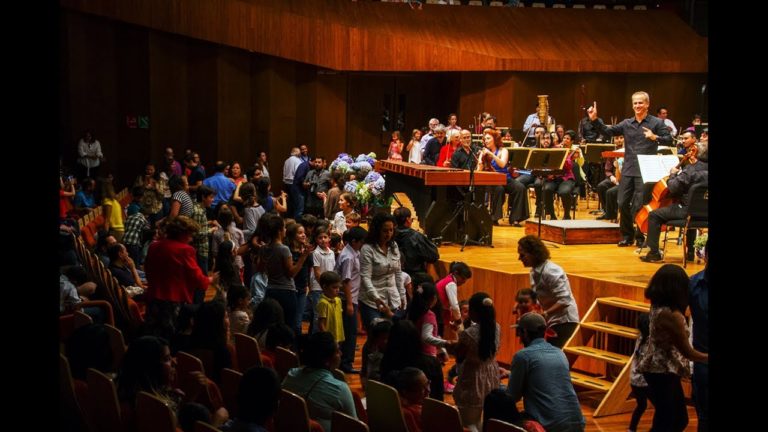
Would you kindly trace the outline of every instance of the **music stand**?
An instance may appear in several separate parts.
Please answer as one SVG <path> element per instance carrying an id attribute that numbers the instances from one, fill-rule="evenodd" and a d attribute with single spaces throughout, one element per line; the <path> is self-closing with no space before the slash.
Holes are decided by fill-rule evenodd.
<path id="1" fill-rule="evenodd" d="M 519 147 L 515 148 L 508 148 L 509 155 L 509 159 L 508 164 L 509 167 L 518 169 L 518 173 L 522 169 L 527 166 L 528 160 L 531 154 L 532 148 L 526 147 Z M 528 174 L 524 172 L 520 172 L 523 174 Z"/>
<path id="2" fill-rule="evenodd" d="M 603 159 L 602 152 L 607 151 L 615 151 L 615 144 L 597 143 L 586 143 L 584 146 L 584 153 L 585 163 L 599 166 L 598 172 L 603 172 L 602 165 Z M 599 214 L 603 210 L 598 205 L 598 209 L 589 213 L 591 214 Z M 588 193 L 596 187 L 592 185 L 588 179 L 586 183 L 590 189 Z M 587 205 L 589 202 L 587 199 Z"/>
<path id="3" fill-rule="evenodd" d="M 542 204 L 544 192 L 544 177 L 551 175 L 563 174 L 563 168 L 569 149 L 565 148 L 548 148 L 546 149 L 532 148 L 527 162 L 526 169 L 530 170 L 532 175 L 538 178 L 541 185 L 541 193 L 537 194 L 537 205 L 539 209 L 538 226 L 538 237 L 541 238 L 541 225 L 542 215 L 545 210 Z"/>

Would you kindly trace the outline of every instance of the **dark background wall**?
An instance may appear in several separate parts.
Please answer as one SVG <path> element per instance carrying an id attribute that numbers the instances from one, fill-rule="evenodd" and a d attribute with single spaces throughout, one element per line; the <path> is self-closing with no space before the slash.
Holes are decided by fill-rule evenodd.
<path id="1" fill-rule="evenodd" d="M 210 167 L 217 158 L 251 163 L 261 149 L 268 152 L 274 179 L 278 177 L 290 147 L 307 143 L 313 152 L 333 159 L 340 151 L 385 153 L 391 129 L 398 127 L 397 116 L 402 113 L 400 125 L 406 140 L 413 128 L 421 127 L 433 116 L 445 121 L 449 112 L 457 112 L 462 127 L 475 122 L 471 119 L 484 110 L 497 115 L 499 125 L 519 129 L 536 104 L 538 94 L 548 94 L 552 115 L 568 128 L 577 128 L 581 105 L 597 100 L 600 114 L 607 122 L 612 115 L 621 119 L 631 115 L 630 96 L 636 89 L 650 92 L 652 110 L 664 103 L 678 127 L 688 124 L 693 113 L 707 110 L 700 90 L 707 74 L 607 74 L 514 72 L 462 72 L 356 73 L 331 71 L 314 66 L 219 45 L 71 11 L 61 11 L 60 57 L 60 153 L 66 165 L 75 164 L 77 142 L 84 128 L 93 128 L 107 159 L 105 165 L 115 176 L 119 185 L 127 185 L 141 171 L 146 160 L 159 160 L 165 147 L 172 146 L 179 157 L 187 147 L 200 152 L 203 164 Z M 149 116 L 149 129 L 129 129 L 126 124 L 126 116 Z M 384 125 L 383 110 L 389 110 L 390 124 Z"/>

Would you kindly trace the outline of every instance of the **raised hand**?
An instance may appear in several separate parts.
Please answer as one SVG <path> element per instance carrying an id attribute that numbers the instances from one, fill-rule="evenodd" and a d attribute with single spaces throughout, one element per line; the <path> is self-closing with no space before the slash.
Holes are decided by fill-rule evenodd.
<path id="1" fill-rule="evenodd" d="M 657 136 L 653 133 L 653 131 L 646 127 L 643 127 L 644 134 L 645 138 L 651 140 L 655 141 Z"/>
<path id="2" fill-rule="evenodd" d="M 597 108 L 596 101 L 594 101 L 592 106 L 590 106 L 587 110 L 587 111 L 590 121 L 593 121 L 597 119 Z"/>

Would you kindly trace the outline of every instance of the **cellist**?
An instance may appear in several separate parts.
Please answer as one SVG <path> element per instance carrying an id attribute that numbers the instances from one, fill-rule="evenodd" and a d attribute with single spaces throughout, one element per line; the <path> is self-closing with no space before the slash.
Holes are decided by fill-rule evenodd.
<path id="1" fill-rule="evenodd" d="M 636 237 L 638 245 L 642 245 L 644 239 L 642 233 L 635 231 L 633 224 L 635 215 L 643 203 L 643 183 L 638 162 L 637 155 L 656 155 L 658 145 L 671 145 L 672 139 L 669 130 L 662 120 L 649 114 L 648 110 L 650 105 L 648 92 L 638 91 L 631 96 L 634 117 L 626 119 L 613 126 L 607 126 L 597 118 L 596 101 L 588 110 L 588 115 L 593 127 L 600 133 L 611 136 L 620 133 L 625 137 L 625 159 L 619 184 L 619 193 L 618 197 L 620 214 L 620 228 L 623 239 L 617 244 L 621 247 L 631 246 Z"/>
<path id="2" fill-rule="evenodd" d="M 696 139 L 693 131 L 687 131 L 682 134 L 688 160 L 688 164 L 679 169 L 675 167 L 670 170 L 670 176 L 667 183 L 670 194 L 674 197 L 680 197 L 680 202 L 654 210 L 649 214 L 647 244 L 650 250 L 647 255 L 639 258 L 644 262 L 658 262 L 663 260 L 659 250 L 659 239 L 661 232 L 661 226 L 668 221 L 678 219 L 685 219 L 688 213 L 689 193 L 692 186 L 702 183 L 708 184 L 708 158 L 706 146 L 696 146 Z M 692 261 L 694 257 L 694 243 L 696 236 L 696 229 L 689 229 L 686 235 L 686 259 Z"/>

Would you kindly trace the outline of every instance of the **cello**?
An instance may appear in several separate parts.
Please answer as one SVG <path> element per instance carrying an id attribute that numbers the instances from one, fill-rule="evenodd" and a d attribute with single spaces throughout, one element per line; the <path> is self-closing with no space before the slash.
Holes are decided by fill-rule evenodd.
<path id="1" fill-rule="evenodd" d="M 640 232 L 647 235 L 648 231 L 648 219 L 651 212 L 659 208 L 666 207 L 678 201 L 669 195 L 669 190 L 667 184 L 668 176 L 658 181 L 654 186 L 652 193 L 652 198 L 649 203 L 642 206 L 635 217 L 635 222 Z M 690 146 L 680 162 L 675 168 L 679 169 L 687 163 L 695 164 L 697 161 L 698 146 L 694 144 Z M 666 230 L 666 226 L 662 224 L 661 231 Z"/>

